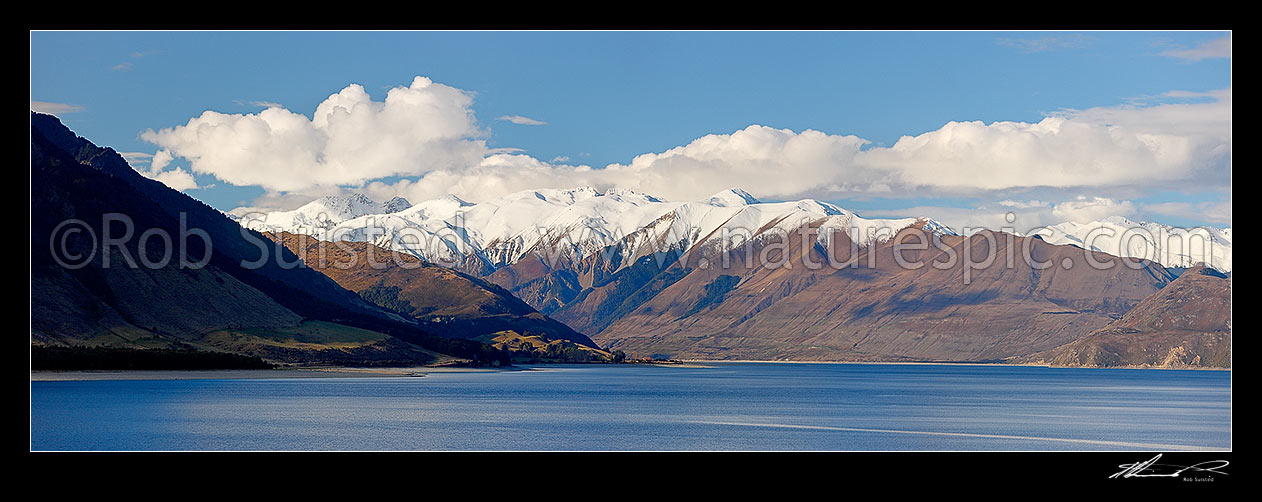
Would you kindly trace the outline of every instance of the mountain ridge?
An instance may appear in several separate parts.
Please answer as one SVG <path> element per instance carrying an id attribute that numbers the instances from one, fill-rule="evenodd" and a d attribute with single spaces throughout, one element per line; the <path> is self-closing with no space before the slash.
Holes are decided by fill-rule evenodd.
<path id="1" fill-rule="evenodd" d="M 564 189 L 525 190 L 479 203 L 470 203 L 451 195 L 418 203 L 414 207 L 444 207 L 442 211 L 386 211 L 368 212 L 350 217 L 327 210 L 319 199 L 294 210 L 265 213 L 263 218 L 246 222 L 252 229 L 325 235 L 326 240 L 365 240 L 355 229 L 371 224 L 381 225 L 387 232 L 373 243 L 438 263 L 478 262 L 464 271 L 480 275 L 483 269 L 494 269 L 515 263 L 546 239 L 568 238 L 580 254 L 594 251 L 646 227 L 670 213 L 704 208 L 733 210 L 745 207 L 786 211 L 795 206 L 811 213 L 845 215 L 873 222 L 925 220 L 943 234 L 956 231 L 928 216 L 869 219 L 831 203 L 810 199 L 780 202 L 763 202 L 740 188 L 731 188 L 697 200 L 669 202 L 634 190 L 614 188 L 601 192 L 589 186 Z M 1198 227 L 1186 229 L 1149 221 L 1135 221 L 1118 215 L 1088 222 L 1065 222 L 1038 228 L 1029 233 L 1053 244 L 1068 244 L 1121 257 L 1150 259 L 1168 267 L 1188 268 L 1203 263 L 1223 272 L 1231 273 L 1231 228 Z M 417 231 L 428 241 L 428 248 L 391 243 L 389 238 L 402 229 Z M 514 212 L 515 222 L 495 218 L 500 211 Z M 327 219 L 319 221 L 312 214 L 326 214 Z M 294 220 L 296 212 L 304 215 L 301 222 Z M 587 237 L 576 234 L 583 231 L 595 234 Z M 456 217 L 469 211 L 481 214 Z M 242 215 L 234 215 L 234 219 L 245 221 Z M 540 226 L 530 235 L 532 224 Z"/>
<path id="2" fill-rule="evenodd" d="M 1211 268 L 1200 266 L 1186 271 L 1166 287 L 1146 298 L 1123 316 L 1107 325 L 1065 345 L 1013 360 L 1020 363 L 1078 367 L 1149 367 L 1164 368 L 1231 367 L 1231 279 Z"/>
<path id="3" fill-rule="evenodd" d="M 36 271 L 40 327 L 32 330 L 32 342 L 58 342 L 46 333 L 117 329 L 122 338 L 175 341 L 275 356 L 309 341 L 348 337 L 370 343 L 355 354 L 326 354 L 338 358 L 400 354 L 412 343 L 501 359 L 507 351 L 563 339 L 598 352 L 601 346 L 651 357 L 718 359 L 993 362 L 1024 361 L 1036 354 L 1057 364 L 1109 365 L 1125 356 L 1091 356 L 1076 363 L 1050 352 L 1073 344 L 1137 333 L 1154 340 L 1170 331 L 1118 324 L 1155 309 L 1166 287 L 1204 277 L 1226 280 L 1225 329 L 1213 329 L 1230 346 L 1230 228 L 1201 231 L 1216 246 L 1205 269 L 1192 253 L 1160 253 L 1175 266 L 1125 256 L 1144 254 L 1124 238 L 1091 242 L 1092 232 L 1131 224 L 1163 239 L 1177 228 L 1110 217 L 1099 222 L 1063 224 L 1026 236 L 984 230 L 963 236 L 931 217 L 868 219 L 834 204 L 815 200 L 764 202 L 735 187 L 696 201 L 669 202 L 634 190 L 585 188 L 525 190 L 475 205 L 452 195 L 414 204 L 397 197 L 380 204 L 363 194 L 322 197 L 292 211 L 265 215 L 262 220 L 218 211 L 133 170 L 120 155 L 76 136 L 56 119 L 32 113 L 32 133 L 33 209 L 39 209 L 31 244 L 47 242 L 46 230 L 70 216 L 100 216 L 119 203 L 147 226 L 171 229 L 187 224 L 215 236 L 208 269 L 193 273 L 161 270 L 147 274 L 89 270 L 73 273 Z M 424 270 L 421 274 L 281 266 L 347 242 L 356 253 L 395 253 Z M 1211 346 L 1180 345 L 1185 352 L 1165 358 L 1180 364 L 1222 364 L 1221 343 Z M 135 201 L 96 200 L 90 189 L 63 184 L 49 169 L 63 169 L 71 183 L 85 178 Z M 195 290 L 207 300 L 177 305 L 154 296 L 170 288 Z M 968 256 L 1009 255 L 1008 264 L 973 267 Z M 436 331 L 477 342 L 434 344 Z M 239 266 L 274 248 L 275 254 L 256 269 Z M 295 236 L 315 236 L 313 244 L 295 245 Z M 1105 354 L 1096 348 L 1075 353 Z"/>

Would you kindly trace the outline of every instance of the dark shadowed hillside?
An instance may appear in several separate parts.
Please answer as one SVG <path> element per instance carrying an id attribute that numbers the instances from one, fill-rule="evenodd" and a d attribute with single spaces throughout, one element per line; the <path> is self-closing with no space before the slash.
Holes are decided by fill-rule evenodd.
<path id="1" fill-rule="evenodd" d="M 413 364 L 429 362 L 444 354 L 461 358 L 508 362 L 501 352 L 477 342 L 438 336 L 411 319 L 370 304 L 313 269 L 284 265 L 297 261 L 292 253 L 272 253 L 259 260 L 268 240 L 241 227 L 221 213 L 181 193 L 138 174 L 112 149 L 100 148 L 73 133 L 52 116 L 32 113 L 31 151 L 32 201 L 31 253 L 32 337 L 33 344 L 207 349 L 241 352 L 287 362 L 331 362 L 341 364 Z M 150 238 L 141 246 L 139 236 L 152 229 L 171 237 L 169 247 L 162 238 Z M 209 239 L 179 238 L 191 229 L 199 229 Z M 118 238 L 121 243 L 102 250 L 107 234 Z M 67 232 L 66 221 L 83 221 L 78 232 Z M 73 257 L 87 257 L 86 266 L 64 264 Z M 132 234 L 128 236 L 124 220 L 131 222 Z M 182 248 L 189 260 L 178 260 Z M 162 259 L 169 249 L 172 259 Z"/>

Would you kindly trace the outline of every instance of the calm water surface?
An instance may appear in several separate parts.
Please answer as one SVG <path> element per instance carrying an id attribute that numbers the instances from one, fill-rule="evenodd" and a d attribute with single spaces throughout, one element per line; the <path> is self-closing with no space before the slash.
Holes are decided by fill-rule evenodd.
<path id="1" fill-rule="evenodd" d="M 908 450 L 1154 450 L 1231 448 L 1231 373 L 1226 371 L 1116 370 L 992 366 L 710 363 L 703 367 L 569 365 L 532 367 L 534 371 L 432 373 L 422 378 L 388 377 L 31 382 L 31 448 L 37 450 Z"/>

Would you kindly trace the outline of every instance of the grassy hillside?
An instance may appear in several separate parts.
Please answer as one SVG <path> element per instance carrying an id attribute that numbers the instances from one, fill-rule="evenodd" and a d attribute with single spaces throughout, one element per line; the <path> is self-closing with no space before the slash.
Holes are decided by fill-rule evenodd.
<path id="1" fill-rule="evenodd" d="M 188 343 L 195 347 L 207 350 L 223 350 L 257 357 L 271 361 L 294 364 L 326 364 L 372 366 L 395 366 L 462 363 L 469 360 L 453 357 L 407 343 L 378 332 L 322 321 L 305 321 L 296 326 L 276 329 L 256 328 L 221 330 L 210 332 Z"/>
<path id="2" fill-rule="evenodd" d="M 480 336 L 478 340 L 508 352 L 516 363 L 547 362 L 623 362 L 627 357 L 619 351 L 610 352 L 577 344 L 564 340 L 551 340 L 538 335 L 526 335 L 513 331 L 502 331 Z"/>

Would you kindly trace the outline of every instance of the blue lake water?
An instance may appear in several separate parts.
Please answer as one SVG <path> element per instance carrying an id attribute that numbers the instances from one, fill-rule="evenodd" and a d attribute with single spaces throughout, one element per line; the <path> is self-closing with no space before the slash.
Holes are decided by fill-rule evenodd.
<path id="1" fill-rule="evenodd" d="M 35 450 L 833 450 L 862 451 L 919 450 L 1155 450 L 1231 448 L 1231 373 L 1227 371 L 1131 370 L 949 365 L 707 363 L 705 367 L 573 365 L 535 367 L 535 371 L 432 373 L 424 377 L 379 377 L 92 381 L 43 381 L 31 383 L 31 448 Z"/>

